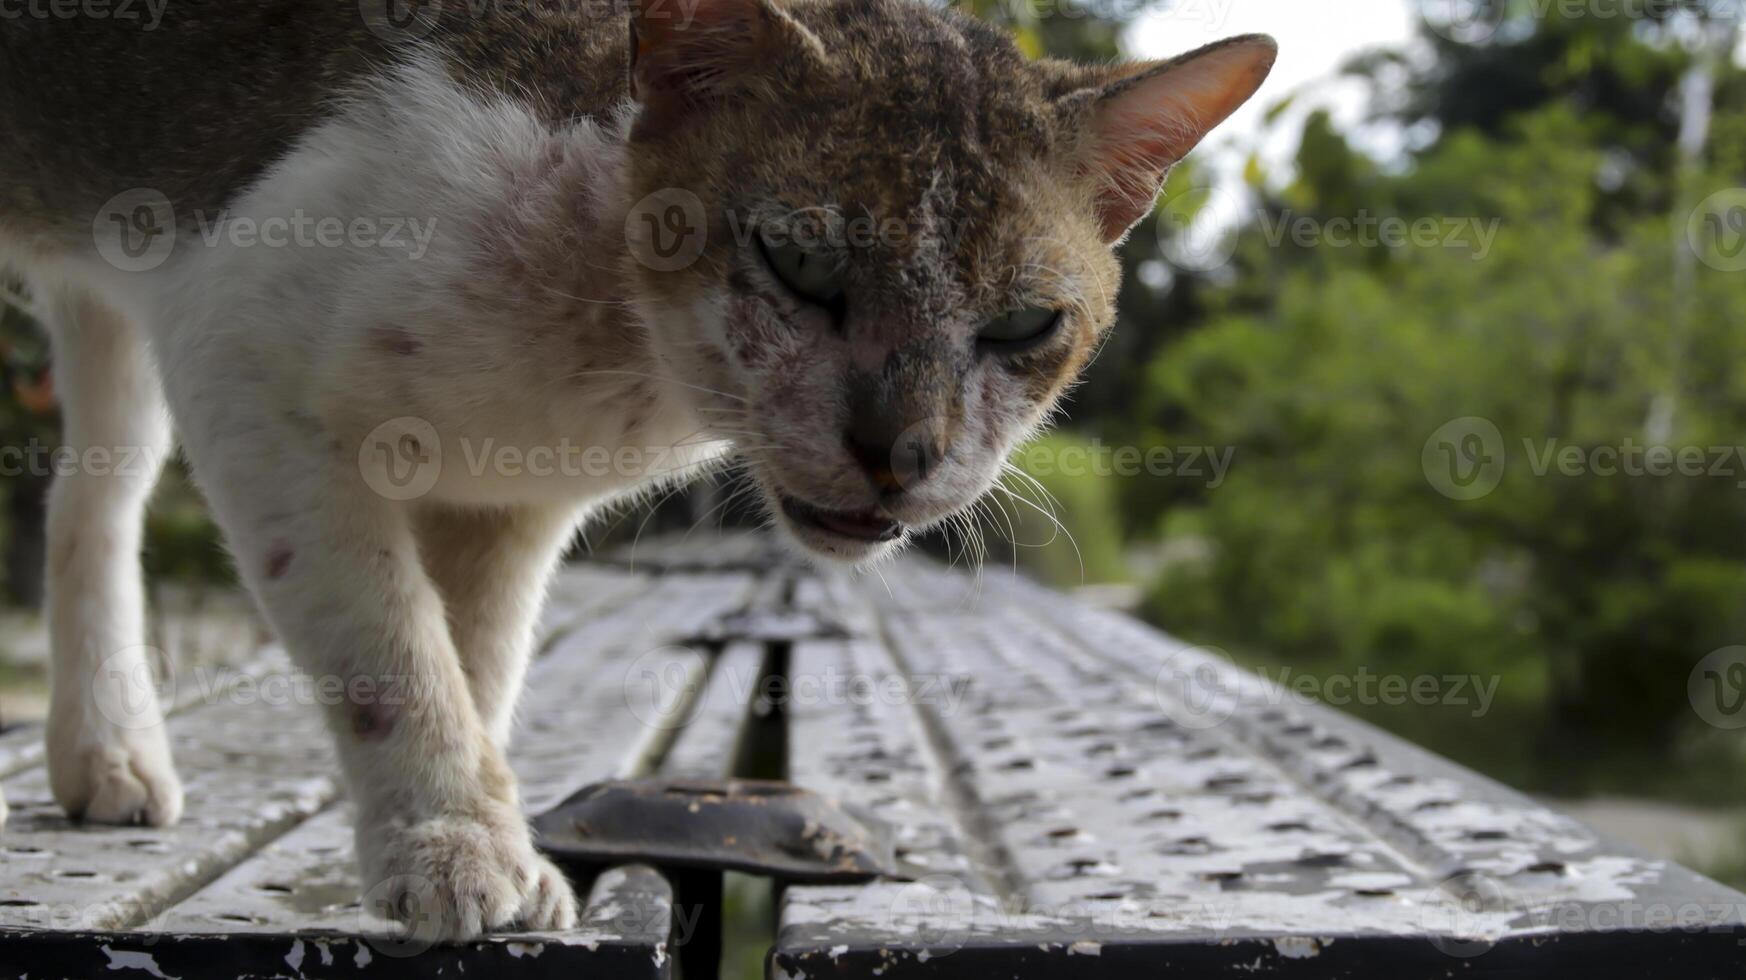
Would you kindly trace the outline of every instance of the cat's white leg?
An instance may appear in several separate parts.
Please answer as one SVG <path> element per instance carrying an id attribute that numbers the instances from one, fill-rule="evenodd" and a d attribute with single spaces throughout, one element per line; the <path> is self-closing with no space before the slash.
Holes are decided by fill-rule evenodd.
<path id="1" fill-rule="evenodd" d="M 267 394 L 216 393 L 231 377 L 207 372 L 204 384 L 175 393 L 189 453 L 241 569 L 300 668 L 316 677 L 315 691 L 343 691 L 343 696 L 322 698 L 357 812 L 357 845 L 368 906 L 380 915 L 404 921 L 419 938 L 464 938 L 515 924 L 534 929 L 566 928 L 575 921 L 575 901 L 560 871 L 534 850 L 508 763 L 479 718 L 448 628 L 440 594 L 422 566 L 409 505 L 378 497 L 363 481 L 357 446 L 335 439 L 306 416 L 270 406 Z M 247 361 L 233 362 L 246 375 Z"/>
<path id="2" fill-rule="evenodd" d="M 576 508 L 567 506 L 523 506 L 503 508 L 466 508 L 432 505 L 420 509 L 416 525 L 425 567 L 442 594 L 449 626 L 482 723 L 496 745 L 506 745 L 533 641 L 533 633 L 549 577 L 576 525 Z"/>
<path id="3" fill-rule="evenodd" d="M 161 390 L 141 329 L 88 292 L 63 284 L 46 288 L 44 299 L 53 340 L 55 384 L 62 406 L 65 452 L 58 460 L 48 511 L 46 589 L 52 656 L 47 752 L 53 795 L 71 816 L 99 822 L 168 825 L 178 820 L 184 798 L 174 770 L 153 680 L 154 663 L 144 643 L 144 599 L 139 562 L 144 507 L 171 443 L 171 430 Z"/>

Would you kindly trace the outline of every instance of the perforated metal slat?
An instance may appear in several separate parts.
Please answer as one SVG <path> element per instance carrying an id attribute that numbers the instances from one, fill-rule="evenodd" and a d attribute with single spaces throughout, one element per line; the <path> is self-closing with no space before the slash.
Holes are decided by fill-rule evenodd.
<path id="1" fill-rule="evenodd" d="M 741 641 L 728 644 L 716 658 L 707 675 L 705 686 L 692 703 L 676 720 L 678 734 L 660 766 L 661 776 L 673 779 L 714 780 L 732 775 L 738 749 L 744 736 L 751 703 L 758 697 L 767 652 L 760 643 Z"/>
<path id="2" fill-rule="evenodd" d="M 333 766 L 316 711 L 285 704 L 264 717 L 258 705 L 212 705 L 171 722 L 188 730 L 177 755 L 193 801 L 233 784 L 233 795 L 189 811 L 180 827 L 162 831 L 132 830 L 124 846 L 147 857 L 155 878 L 132 869 L 63 887 L 62 903 L 44 883 L 66 875 L 48 871 L 18 885 L 18 904 L 0 906 L 18 925 L 51 931 L 0 933 L 0 947 L 15 955 L 59 948 L 71 956 L 92 946 L 89 929 L 127 929 L 103 945 L 125 958 L 144 954 L 197 963 L 217 949 L 238 949 L 243 958 L 289 958 L 316 968 L 357 968 L 406 951 L 385 924 L 361 917 L 346 809 L 337 803 L 298 825 L 334 797 Z M 595 611 L 533 666 L 511 755 L 530 811 L 543 809 L 586 783 L 645 767 L 663 742 L 660 701 L 640 705 L 631 694 L 639 667 L 700 682 L 705 663 L 699 653 L 668 644 L 698 631 L 743 604 L 754 583 L 750 575 L 644 577 L 617 572 L 559 580 L 553 601 L 576 616 Z M 664 880 L 649 870 L 632 867 L 601 875 L 582 928 L 560 936 L 512 936 L 395 964 L 395 968 L 435 962 L 489 964 L 535 956 L 552 947 L 546 966 L 616 963 L 626 976 L 666 974 L 671 894 Z M 28 836 L 6 831 L 0 859 L 54 869 L 109 848 L 102 829 L 61 830 L 51 842 L 27 824 Z M 307 791 L 294 813 L 262 806 L 259 787 L 234 780 L 248 770 L 282 782 L 296 772 L 271 753 L 279 744 L 292 747 L 307 769 Z M 218 839 L 197 834 L 226 818 L 243 825 L 245 832 Z M 221 771 L 202 754 L 208 745 L 222 745 L 233 765 Z M 283 739 L 263 737 L 260 727 L 282 714 L 286 721 Z M 41 807 L 28 793 L 16 794 L 30 820 Z M 171 908 L 171 903 L 215 875 L 216 879 Z M 252 824 L 231 812 L 252 809 L 259 814 Z M 19 777 L 27 791 L 40 770 Z M 347 942 L 346 959 L 329 962 Z"/>
<path id="3" fill-rule="evenodd" d="M 950 769 L 949 788 L 977 853 L 994 856 L 991 876 L 1003 885 L 996 907 L 941 891 L 864 894 L 825 908 L 791 901 L 772 966 L 772 976 L 1116 976 L 1237 971 L 1299 976 L 1437 975 L 1576 970 L 1595 976 L 1644 976 L 1647 965 L 1681 963 L 1692 977 L 1738 968 L 1743 898 L 1676 867 L 1623 854 L 1563 817 L 1445 762 L 1322 708 L 1281 699 L 1256 678 L 1125 618 L 1095 611 L 991 569 L 979 579 L 914 562 L 857 594 L 871 597 L 897 662 L 912 681 L 962 676 L 970 682 L 961 704 L 917 705 Z M 1684 899 L 1692 930 L 1644 928 L 1644 915 L 1671 917 Z M 1490 828 L 1522 827 L 1520 839 L 1501 838 Z M 1574 931 L 1561 915 L 1590 923 Z M 1521 880 L 1495 880 L 1486 867 Z M 919 895 L 929 914 L 912 915 Z"/>
<path id="4" fill-rule="evenodd" d="M 830 975 L 852 943 L 902 936 L 926 947 L 944 921 L 992 918 L 1002 903 L 1000 884 L 990 872 L 988 856 L 974 852 L 949 795 L 948 760 L 942 758 L 916 704 L 925 696 L 889 656 L 866 601 L 866 580 L 836 579 L 804 581 L 796 591 L 797 602 L 816 606 L 848 627 L 849 638 L 796 642 L 789 664 L 789 772 L 791 781 L 863 808 L 895 828 L 900 864 L 915 882 L 876 882 L 860 886 L 797 886 L 785 890 L 777 944 L 771 963 L 772 976 Z M 929 954 L 890 943 L 891 956 L 925 961 Z M 894 961 L 882 960 L 874 964 L 882 974 Z"/>
<path id="5" fill-rule="evenodd" d="M 626 695 L 637 671 L 648 670 L 669 681 L 701 683 L 706 663 L 696 651 L 662 645 L 670 634 L 652 629 L 650 624 L 665 622 L 681 632 L 735 608 L 750 587 L 749 578 L 741 576 L 708 584 L 684 576 L 660 580 L 613 615 L 598 618 L 564 637 L 532 670 L 509 753 L 529 812 L 541 812 L 587 783 L 632 774 L 646 767 L 673 722 L 658 712 L 674 708 Z M 192 928 L 294 931 L 312 929 L 384 931 L 386 923 L 359 920 L 356 912 L 358 892 L 346 815 L 338 808 L 312 821 L 177 907 L 167 928 L 186 930 Z M 311 877 L 285 876 L 286 866 L 310 868 Z M 686 602 L 689 613 L 669 618 L 661 613 Z"/>
<path id="6" fill-rule="evenodd" d="M 264 677 L 282 675 L 288 670 L 289 661 L 281 647 L 269 645 L 237 664 L 200 664 L 183 669 L 160 681 L 160 689 L 167 688 L 163 708 L 166 716 L 199 707 L 204 703 L 223 696 L 236 686 L 257 683 Z M 44 763 L 46 754 L 42 725 L 27 725 L 0 734 L 0 778 Z M 162 665 L 153 664 L 153 669 L 162 669 Z"/>

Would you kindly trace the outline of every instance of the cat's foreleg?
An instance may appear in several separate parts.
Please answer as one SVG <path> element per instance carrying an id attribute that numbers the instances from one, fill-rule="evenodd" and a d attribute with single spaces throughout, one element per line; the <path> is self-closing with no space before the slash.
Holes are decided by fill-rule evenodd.
<path id="1" fill-rule="evenodd" d="M 139 563 L 144 507 L 172 442 L 169 417 L 141 329 L 91 293 L 70 285 L 43 284 L 38 291 L 46 305 L 53 343 L 56 388 L 62 405 L 64 443 L 50 494 L 47 535 L 46 601 L 52 652 L 50 709 L 46 744 L 52 794 L 69 815 L 97 822 L 163 826 L 176 822 L 183 807 L 182 789 L 174 771 L 154 682 L 155 658 L 145 644 L 145 603 Z"/>
<path id="2" fill-rule="evenodd" d="M 323 699 L 358 817 L 356 836 L 368 908 L 406 923 L 420 938 L 464 938 L 515 924 L 532 929 L 566 928 L 576 920 L 574 898 L 560 871 L 534 850 L 503 749 L 489 735 L 477 711 L 445 619 L 442 598 L 421 563 L 410 507 L 372 492 L 360 473 L 358 451 L 312 422 L 229 393 L 183 391 L 189 452 L 242 571 L 300 667 L 320 680 L 315 690 L 344 690 L 344 697 Z"/>
<path id="3" fill-rule="evenodd" d="M 434 504 L 419 508 L 415 523 L 426 570 L 442 595 L 450 630 L 483 727 L 497 746 L 506 745 L 512 725 L 514 706 L 523 682 L 547 582 L 576 524 L 577 508 L 563 505 L 465 508 Z"/>

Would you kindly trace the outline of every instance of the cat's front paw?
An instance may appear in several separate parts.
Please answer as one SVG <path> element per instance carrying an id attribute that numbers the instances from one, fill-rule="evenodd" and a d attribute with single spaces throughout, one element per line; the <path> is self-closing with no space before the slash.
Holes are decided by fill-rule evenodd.
<path id="1" fill-rule="evenodd" d="M 46 740 L 52 794 L 70 817 L 97 823 L 162 827 L 177 823 L 183 808 L 183 790 L 174 768 L 162 722 L 133 729 L 93 720 L 86 709 L 53 705 Z"/>
<path id="2" fill-rule="evenodd" d="M 547 931 L 571 929 L 577 921 L 577 904 L 563 872 L 533 848 L 526 825 L 518 814 L 494 814 L 486 817 L 442 816 L 387 830 L 378 836 L 368 828 L 360 829 L 360 848 L 374 855 L 367 859 L 366 907 L 376 915 L 405 924 L 411 937 L 424 942 L 470 940 L 490 931 L 509 930 Z"/>

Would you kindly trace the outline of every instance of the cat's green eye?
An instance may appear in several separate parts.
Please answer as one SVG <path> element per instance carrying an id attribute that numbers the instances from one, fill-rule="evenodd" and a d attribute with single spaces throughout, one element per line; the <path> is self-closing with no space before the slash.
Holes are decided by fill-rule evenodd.
<path id="1" fill-rule="evenodd" d="M 759 249 L 771 271 L 781 282 L 801 299 L 823 306 L 833 306 L 841 300 L 843 293 L 841 264 L 828 255 L 807 249 L 791 241 L 760 229 L 758 239 Z"/>
<path id="2" fill-rule="evenodd" d="M 1061 321 L 1061 311 L 1040 307 L 1026 307 L 1002 314 L 989 321 L 978 333 L 978 342 L 987 347 L 1001 352 L 1016 352 L 1039 345 L 1054 333 Z"/>

